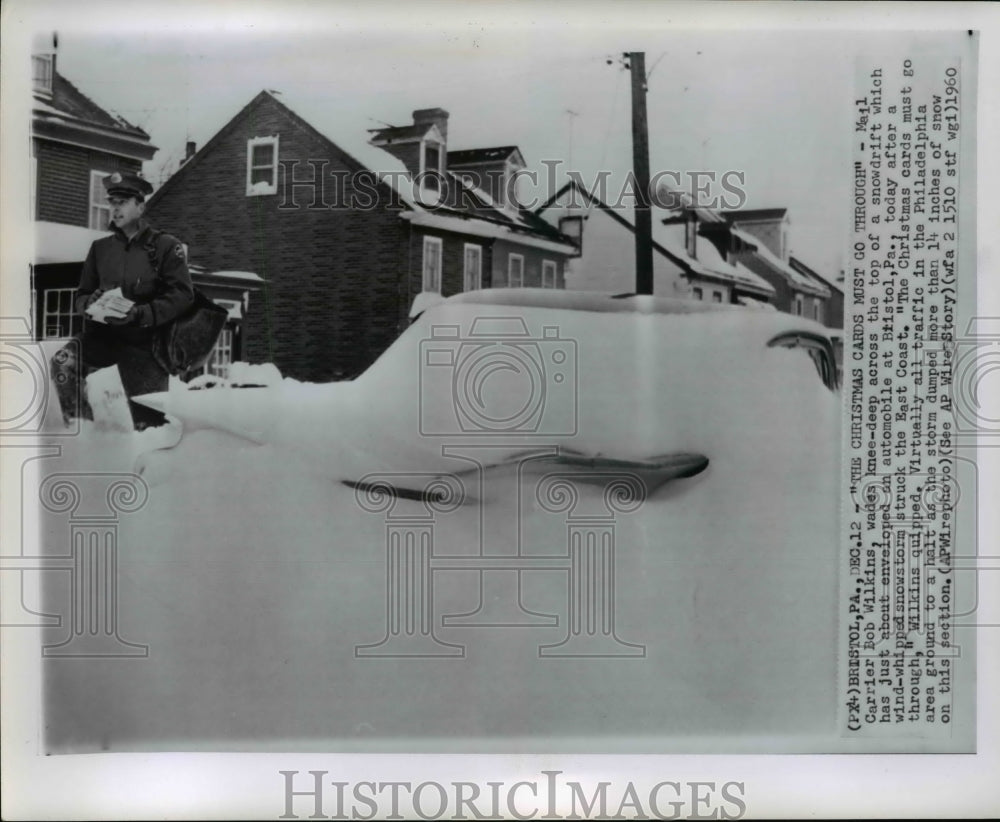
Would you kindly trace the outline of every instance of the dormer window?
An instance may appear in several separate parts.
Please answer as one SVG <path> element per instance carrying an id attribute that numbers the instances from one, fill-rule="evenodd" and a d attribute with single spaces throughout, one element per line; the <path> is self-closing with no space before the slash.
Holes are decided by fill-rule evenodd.
<path id="1" fill-rule="evenodd" d="M 255 137 L 247 141 L 247 153 L 246 196 L 255 196 L 272 195 L 276 193 L 277 189 L 278 135 L 267 137 Z"/>
<path id="2" fill-rule="evenodd" d="M 444 153 L 440 144 L 435 141 L 425 139 L 422 143 L 422 151 L 420 173 L 420 182 L 424 188 L 435 191 L 440 190 L 440 176 L 444 176 L 442 162 Z"/>
<path id="3" fill-rule="evenodd" d="M 32 55 L 32 67 L 33 89 L 35 93 L 39 93 L 46 96 L 52 96 L 53 70 L 53 55 L 50 54 L 46 55 Z"/>
<path id="4" fill-rule="evenodd" d="M 685 222 L 685 248 L 689 257 L 693 259 L 697 259 L 696 253 L 697 231 L 698 228 L 697 219 L 693 213 L 689 213 L 687 220 Z"/>

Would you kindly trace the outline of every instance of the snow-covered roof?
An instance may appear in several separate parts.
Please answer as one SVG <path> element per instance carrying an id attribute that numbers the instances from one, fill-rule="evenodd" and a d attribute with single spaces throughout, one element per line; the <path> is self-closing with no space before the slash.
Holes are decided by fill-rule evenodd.
<path id="1" fill-rule="evenodd" d="M 449 165 L 456 165 L 475 164 L 487 162 L 497 162 L 506 159 L 515 153 L 521 155 L 516 145 L 448 151 L 447 158 Z"/>
<path id="2" fill-rule="evenodd" d="M 756 245 L 757 249 L 754 254 L 765 261 L 770 266 L 785 276 L 794 287 L 825 297 L 830 297 L 830 292 L 827 287 L 801 273 L 780 259 L 761 242 L 751 235 L 733 227 L 732 234 L 745 242 Z"/>
<path id="3" fill-rule="evenodd" d="M 364 112 L 348 108 L 347 102 L 334 96 L 294 96 L 282 92 L 274 98 L 319 132 L 328 140 L 350 156 L 358 164 L 376 174 L 379 180 L 396 192 L 404 203 L 412 208 L 419 208 L 418 199 L 425 203 L 435 202 L 436 193 L 428 189 L 418 189 L 404 163 L 392 154 L 368 142 L 368 132 L 371 120 Z"/>
<path id="4" fill-rule="evenodd" d="M 807 265 L 801 260 L 790 254 L 788 264 L 794 269 L 819 280 L 823 284 L 836 291 L 842 294 L 844 291 L 844 286 L 843 281 L 837 282 L 821 272 L 816 271 Z"/>
<path id="5" fill-rule="evenodd" d="M 771 221 L 784 219 L 787 214 L 787 208 L 779 207 L 775 208 L 741 209 L 720 212 L 721 216 L 729 222 L 732 223 Z"/>
<path id="6" fill-rule="evenodd" d="M 700 238 L 696 246 L 696 259 L 688 255 L 684 241 L 684 226 L 677 224 L 664 225 L 657 221 L 654 225 L 654 238 L 673 252 L 684 259 L 695 273 L 710 277 L 720 278 L 729 282 L 770 296 L 776 293 L 772 285 L 755 273 L 740 265 L 735 266 L 725 261 L 715 246 L 705 238 Z"/>
<path id="7" fill-rule="evenodd" d="M 108 236 L 109 232 L 90 229 L 79 226 L 37 220 L 34 224 L 35 254 L 35 264 L 82 263 L 86 257 L 91 244 L 96 240 Z"/>
<path id="8" fill-rule="evenodd" d="M 225 270 L 223 271 L 205 271 L 206 275 L 214 277 L 243 280 L 253 282 L 265 282 L 257 273 L 243 271 Z"/>
<path id="9" fill-rule="evenodd" d="M 403 219 L 407 219 L 414 225 L 446 231 L 469 234 L 492 239 L 500 239 L 560 254 L 577 255 L 578 249 L 571 244 L 543 238 L 536 234 L 525 234 L 514 227 L 475 218 L 466 218 L 453 214 L 437 213 L 421 209 L 399 214 Z"/>
<path id="10" fill-rule="evenodd" d="M 480 187 L 474 185 L 460 172 L 449 172 L 448 176 L 460 181 L 461 185 L 473 193 L 490 207 L 509 220 L 526 228 L 534 228 L 520 211 L 507 204 L 500 203 L 493 198 L 490 193 Z"/>
<path id="11" fill-rule="evenodd" d="M 514 209 L 502 206 L 481 189 L 474 189 L 463 181 L 499 218 L 509 220 L 515 228 L 529 233 L 519 233 L 509 227 L 474 218 L 465 218 L 443 208 L 440 214 L 436 207 L 441 205 L 441 192 L 417 184 L 403 162 L 392 154 L 368 142 L 370 118 L 360 111 L 346 108 L 344 101 L 333 97 L 300 97 L 282 92 L 275 98 L 365 168 L 375 173 L 379 180 L 392 188 L 412 211 L 400 213 L 402 217 L 417 225 L 490 238 L 500 238 L 558 253 L 572 255 L 578 253 L 575 246 L 539 236 L 539 228 Z"/>

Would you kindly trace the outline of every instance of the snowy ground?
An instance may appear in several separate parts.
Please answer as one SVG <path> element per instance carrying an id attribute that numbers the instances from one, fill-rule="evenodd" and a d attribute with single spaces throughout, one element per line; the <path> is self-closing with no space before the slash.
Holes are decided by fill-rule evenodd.
<path id="1" fill-rule="evenodd" d="M 703 453 L 712 460 L 707 472 L 662 487 L 634 511 L 615 515 L 615 632 L 622 641 L 646 647 L 644 657 L 540 659 L 538 646 L 557 644 L 566 637 L 568 572 L 559 568 L 521 573 L 523 611 L 552 615 L 558 623 L 523 628 L 443 625 L 442 616 L 474 612 L 481 603 L 478 570 L 434 572 L 433 628 L 440 642 L 465 647 L 464 659 L 356 658 L 355 646 L 381 641 L 386 632 L 386 514 L 365 510 L 343 479 L 360 479 L 367 471 L 448 471 L 456 462 L 440 455 L 442 439 L 419 435 L 419 356 L 429 328 L 417 325 L 356 382 L 317 386 L 286 380 L 263 389 L 211 389 L 174 400 L 201 403 L 203 428 L 189 422 L 176 448 L 154 450 L 173 436 L 162 431 L 128 435 L 86 429 L 46 463 L 46 471 L 140 471 L 151 492 L 145 507 L 119 521 L 119 627 L 122 638 L 150 646 L 146 659 L 48 659 L 44 667 L 46 739 L 50 751 L 432 748 L 460 742 L 470 749 L 713 749 L 712 737 L 737 737 L 749 748 L 784 750 L 818 746 L 834 730 L 839 404 L 803 353 L 766 348 L 744 315 L 673 317 L 557 312 L 561 339 L 576 342 L 578 426 L 559 442 L 581 451 L 628 458 L 679 451 Z M 476 499 L 433 518 L 434 553 L 468 557 L 521 551 L 534 556 L 567 554 L 567 515 L 545 509 L 535 494 L 540 476 L 490 471 L 482 489 L 465 477 Z M 42 523 L 46 551 L 66 552 L 66 516 L 49 515 Z M 579 511 L 600 509 L 604 490 L 597 484 L 579 483 Z M 66 609 L 66 580 L 54 574 L 45 591 L 50 610 Z M 391 517 L 417 517 L 428 510 L 420 501 L 398 500 Z M 554 313 L 526 309 L 521 314 L 533 332 Z M 209 427 L 219 416 L 260 442 Z M 497 579 L 515 580 L 513 572 L 486 572 L 488 607 Z M 466 323 L 468 306 L 434 319 Z"/>

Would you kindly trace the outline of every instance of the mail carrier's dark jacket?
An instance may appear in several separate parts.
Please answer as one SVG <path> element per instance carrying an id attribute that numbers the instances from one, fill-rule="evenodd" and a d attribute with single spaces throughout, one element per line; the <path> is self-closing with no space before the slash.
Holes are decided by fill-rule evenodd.
<path id="1" fill-rule="evenodd" d="M 123 296 L 136 302 L 139 308 L 139 325 L 115 328 L 123 338 L 137 340 L 150 338 L 153 329 L 168 323 L 186 311 L 194 303 L 193 288 L 182 244 L 172 235 L 156 232 L 144 221 L 140 221 L 138 232 L 130 241 L 116 225 L 112 235 L 93 242 L 84 264 L 75 305 L 78 312 L 83 313 L 87 298 L 98 289 L 106 291 L 120 286 Z M 155 267 L 148 248 L 151 242 Z"/>

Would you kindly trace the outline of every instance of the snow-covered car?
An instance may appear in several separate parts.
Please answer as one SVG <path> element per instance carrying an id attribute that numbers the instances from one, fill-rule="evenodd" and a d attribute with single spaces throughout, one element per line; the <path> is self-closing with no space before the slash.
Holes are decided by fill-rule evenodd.
<path id="1" fill-rule="evenodd" d="M 350 482 L 373 471 L 452 472 L 460 467 L 442 449 L 489 443 L 490 462 L 504 462 L 528 451 L 555 447 L 563 454 L 639 462 L 670 454 L 714 451 L 707 444 L 749 434 L 758 441 L 766 421 L 753 415 L 764 395 L 778 398 L 790 417 L 802 423 L 795 409 L 803 390 L 829 400 L 821 389 L 838 390 L 834 351 L 828 330 L 807 319 L 769 311 L 662 298 L 608 295 L 535 289 L 493 289 L 460 294 L 429 307 L 367 371 L 354 381 L 314 386 L 281 379 L 272 366 L 255 390 L 195 392 L 177 382 L 170 393 L 146 397 L 144 401 L 184 420 L 186 430 L 205 426 L 302 451 L 325 462 L 331 476 Z M 350 453 L 342 460 L 327 461 L 331 447 L 340 455 L 346 446 Z M 240 369 L 236 385 L 245 384 L 247 369 Z M 730 408 L 739 412 L 739 419 L 729 419 Z"/>
<path id="2" fill-rule="evenodd" d="M 428 308 L 366 372 L 353 381 L 316 385 L 281 378 L 272 368 L 234 368 L 233 381 L 257 387 L 185 387 L 146 400 L 181 421 L 184 434 L 176 448 L 144 454 L 139 463 L 150 501 L 121 522 L 121 624 L 131 640 L 150 643 L 144 664 L 116 666 L 113 677 L 95 661 L 51 670 L 50 709 L 55 749 L 114 738 L 112 749 L 275 747 L 336 750 L 418 746 L 424 749 L 712 750 L 712 735 L 745 735 L 750 749 L 797 750 L 825 737 L 836 703 L 836 610 L 840 412 L 828 332 L 811 321 L 777 312 L 639 297 L 500 289 L 462 294 Z"/>

